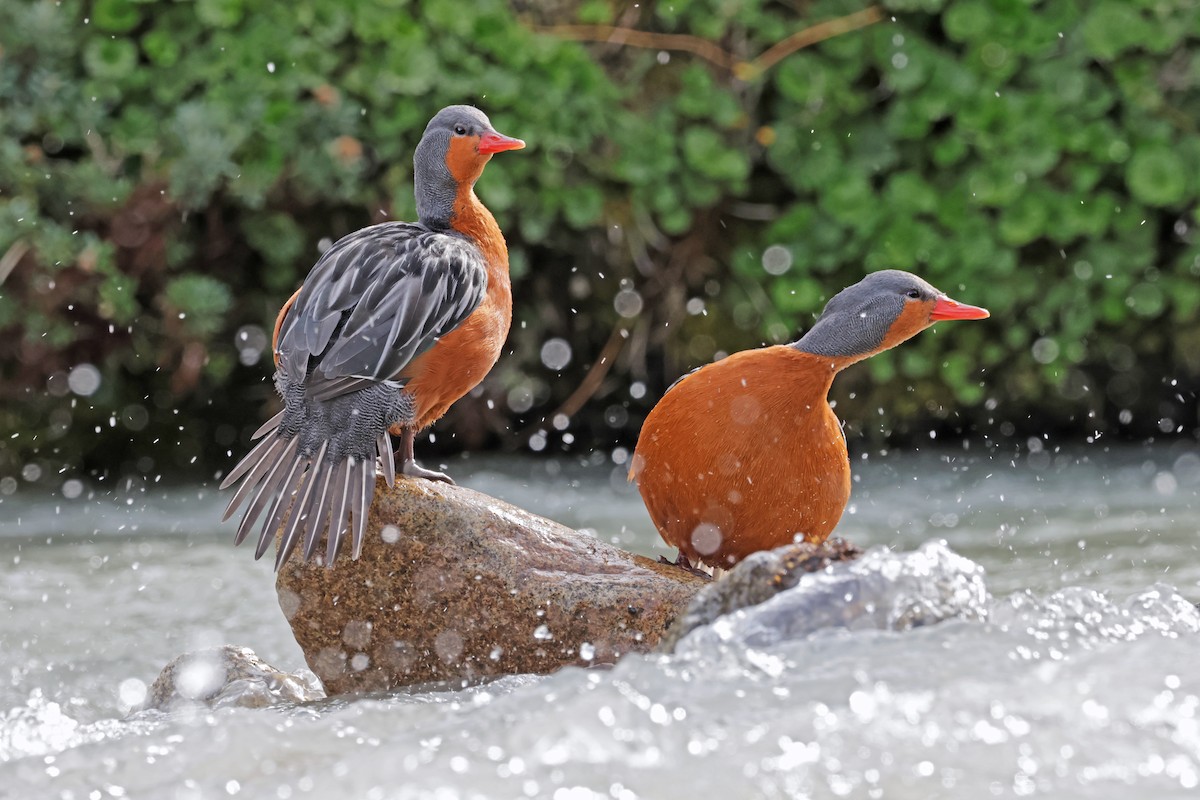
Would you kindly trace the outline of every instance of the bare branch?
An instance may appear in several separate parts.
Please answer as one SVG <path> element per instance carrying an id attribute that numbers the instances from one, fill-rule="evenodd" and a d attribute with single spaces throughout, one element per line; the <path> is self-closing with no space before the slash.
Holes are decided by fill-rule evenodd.
<path id="1" fill-rule="evenodd" d="M 709 40 L 692 35 L 649 32 L 621 26 L 595 24 L 533 25 L 533 30 L 567 40 L 599 42 L 608 44 L 658 50 L 689 52 L 733 73 L 740 79 L 750 79 L 764 72 L 794 52 L 830 38 L 870 25 L 883 19 L 883 11 L 879 6 L 873 5 L 861 11 L 818 23 L 795 33 L 774 45 L 749 62 L 743 61 Z"/>

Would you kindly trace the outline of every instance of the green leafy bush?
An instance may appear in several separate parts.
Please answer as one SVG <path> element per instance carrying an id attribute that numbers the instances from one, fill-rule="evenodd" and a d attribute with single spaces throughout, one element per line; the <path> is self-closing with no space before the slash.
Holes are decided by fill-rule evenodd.
<path id="1" fill-rule="evenodd" d="M 880 21 L 764 64 L 755 58 L 807 25 L 864 10 L 862 1 L 814 0 L 799 18 L 791 4 L 696 0 L 638 8 L 603 0 L 557 4 L 310 0 L 289 3 L 35 0 L 0 5 L 0 275 L 0 399 L 1 473 L 37 460 L 118 473 L 224 468 L 270 403 L 269 325 L 319 253 L 319 244 L 376 220 L 413 217 L 411 152 L 429 116 L 447 102 L 475 102 L 530 149 L 494 160 L 478 189 L 510 239 L 517 307 L 510 349 L 481 391 L 453 409 L 438 445 L 522 444 L 539 429 L 558 447 L 563 415 L 576 448 L 631 442 L 644 412 L 678 374 L 725 351 L 796 338 L 830 294 L 876 268 L 902 267 L 994 312 L 990 323 L 943 326 L 850 372 L 839 385 L 839 411 L 849 420 L 909 433 L 939 425 L 1004 434 L 1042 430 L 1159 432 L 1195 426 L 1200 364 L 1200 134 L 1200 7 L 1189 0 L 889 0 Z M 646 32 L 689 36 L 702 47 L 633 47 L 605 30 L 548 27 L 618 23 Z M 553 336 L 569 340 L 573 360 L 559 372 L 540 363 L 541 344 Z"/>

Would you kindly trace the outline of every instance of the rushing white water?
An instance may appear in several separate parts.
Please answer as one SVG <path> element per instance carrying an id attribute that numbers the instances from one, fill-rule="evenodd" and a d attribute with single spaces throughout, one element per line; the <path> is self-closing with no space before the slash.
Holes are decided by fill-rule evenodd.
<path id="1" fill-rule="evenodd" d="M 0 501 L 0 558 L 8 565 L 0 596 L 0 799 L 29 798 L 472 798 L 861 797 L 940 798 L 1038 796 L 1061 798 L 1195 797 L 1200 789 L 1200 617 L 1192 601 L 1200 598 L 1200 457 L 1186 448 L 1010 457 L 957 452 L 856 462 L 855 496 L 838 533 L 864 546 L 889 545 L 870 554 L 885 571 L 905 553 L 925 553 L 881 592 L 899 609 L 920 601 L 922 562 L 933 580 L 956 559 L 971 613 L 921 628 L 883 622 L 812 630 L 785 594 L 736 620 L 726 619 L 686 637 L 673 656 L 631 656 L 612 668 L 513 677 L 460 691 L 418 691 L 261 708 L 129 713 L 167 662 L 184 651 L 227 643 L 246 645 L 277 667 L 295 671 L 304 665 L 276 602 L 269 565 L 229 547 L 230 531 L 215 525 L 220 500 L 209 490 L 83 494 L 71 501 L 19 492 Z M 612 464 L 473 460 L 449 465 L 461 482 L 648 554 L 663 553 L 636 498 Z"/>

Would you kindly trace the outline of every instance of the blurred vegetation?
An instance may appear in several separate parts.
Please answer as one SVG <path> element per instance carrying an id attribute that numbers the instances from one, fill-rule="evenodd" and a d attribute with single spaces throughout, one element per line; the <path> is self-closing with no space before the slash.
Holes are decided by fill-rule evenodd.
<path id="1" fill-rule="evenodd" d="M 0 5 L 0 354 L 0 475 L 52 473 L 67 465 L 113 475 L 226 469 L 273 403 L 266 341 L 274 314 L 330 240 L 376 220 L 413 218 L 411 154 L 427 119 L 445 103 L 473 102 L 530 148 L 494 159 L 478 189 L 505 229 L 511 247 L 517 308 L 508 350 L 487 382 L 435 428 L 437 446 L 590 450 L 632 445 L 642 416 L 677 375 L 722 353 L 797 337 L 832 293 L 879 267 L 909 268 L 960 299 L 992 309 L 989 323 L 945 324 L 846 373 L 835 389 L 840 415 L 867 434 L 1130 435 L 1196 434 L 1200 340 L 1200 2 L 1184 0 L 889 0 L 878 7 L 848 0 L 689 0 L 643 4 L 612 0 L 542 2 L 149 0 L 20 0 Z M 796 32 L 852 14 L 877 14 L 881 21 L 797 50 Z"/>

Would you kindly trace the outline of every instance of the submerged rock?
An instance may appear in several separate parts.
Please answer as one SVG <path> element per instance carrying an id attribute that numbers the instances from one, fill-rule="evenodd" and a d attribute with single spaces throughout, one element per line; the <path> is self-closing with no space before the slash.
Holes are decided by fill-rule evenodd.
<path id="1" fill-rule="evenodd" d="M 276 583 L 280 603 L 308 663 L 330 694 L 385 690 L 419 683 L 472 681 L 514 673 L 546 673 L 567 665 L 610 664 L 626 653 L 651 651 L 707 579 L 626 551 L 467 488 L 416 480 L 398 480 L 393 490 L 379 485 L 370 512 L 362 555 L 356 562 L 344 557 L 327 569 L 320 557 L 306 563 L 293 556 L 281 570 Z"/>
<path id="2" fill-rule="evenodd" d="M 701 650 L 732 641 L 755 648 L 800 638 L 822 628 L 880 629 L 903 630 L 954 618 L 984 619 L 989 601 L 982 566 L 950 550 L 944 541 L 929 541 L 913 552 L 897 553 L 878 547 L 855 559 L 856 549 L 835 539 L 822 546 L 792 545 L 754 554 L 732 568 L 725 578 L 700 591 L 661 646 L 664 651 Z"/>
<path id="3" fill-rule="evenodd" d="M 285 673 L 269 665 L 248 648 L 225 645 L 184 654 L 169 662 L 152 685 L 141 708 L 168 711 L 197 706 L 209 708 L 242 707 L 260 708 L 285 703 L 298 703 L 323 698 L 324 693 L 309 676 Z"/>
<path id="4" fill-rule="evenodd" d="M 802 575 L 824 570 L 832 563 L 852 560 L 862 555 L 860 548 L 836 536 L 819 544 L 801 542 L 753 554 L 725 573 L 721 579 L 699 592 L 659 647 L 669 652 L 683 636 L 698 627 L 711 623 L 720 616 L 763 603 L 780 593 L 797 585 Z"/>

